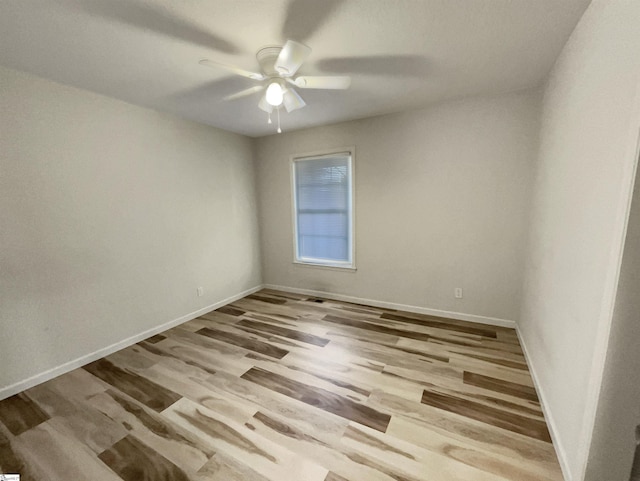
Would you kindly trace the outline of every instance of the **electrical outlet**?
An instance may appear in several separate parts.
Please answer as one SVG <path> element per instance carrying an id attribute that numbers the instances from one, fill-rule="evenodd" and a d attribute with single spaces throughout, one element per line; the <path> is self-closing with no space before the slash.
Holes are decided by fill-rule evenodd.
<path id="1" fill-rule="evenodd" d="M 463 289 L 461 288 L 455 288 L 454 291 L 454 297 L 457 299 L 462 299 L 463 297 Z"/>
<path id="2" fill-rule="evenodd" d="M 198 297 L 202 297 L 203 295 L 203 287 L 198 287 L 197 289 L 197 293 Z"/>

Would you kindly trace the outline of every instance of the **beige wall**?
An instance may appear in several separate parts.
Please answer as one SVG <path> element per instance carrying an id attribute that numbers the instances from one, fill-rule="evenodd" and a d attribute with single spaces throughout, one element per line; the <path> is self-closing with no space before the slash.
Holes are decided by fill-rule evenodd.
<path id="1" fill-rule="evenodd" d="M 531 226 L 520 327 L 522 336 L 548 412 L 567 479 L 582 480 L 591 433 L 607 338 L 633 170 L 635 144 L 638 126 L 636 110 L 638 81 L 640 77 L 640 2 L 633 0 L 595 0 L 580 21 L 553 69 L 545 89 L 541 123 L 540 148 L 530 220 Z M 606 476 L 607 481 L 620 480 Z"/>
<path id="2" fill-rule="evenodd" d="M 262 242 L 264 283 L 322 291 L 374 300 L 509 320 L 516 320 L 520 304 L 523 255 L 531 171 L 537 149 L 539 95 L 534 91 L 487 98 L 476 98 L 445 104 L 428 109 L 349 122 L 262 138 L 257 141 L 257 171 Z M 356 260 L 357 272 L 293 265 L 293 246 L 289 160 L 291 154 L 355 145 Z M 464 288 L 464 299 L 453 299 L 454 287 Z"/>
<path id="3" fill-rule="evenodd" d="M 2 68 L 0 71 L 0 389 L 61 365 L 261 284 L 251 139 L 243 137 Z M 198 285 L 205 289 L 202 298 L 195 295 Z"/>

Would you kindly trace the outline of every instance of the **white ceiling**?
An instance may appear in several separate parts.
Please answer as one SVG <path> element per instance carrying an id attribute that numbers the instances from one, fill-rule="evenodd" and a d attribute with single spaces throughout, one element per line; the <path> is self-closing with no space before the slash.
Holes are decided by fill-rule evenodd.
<path id="1" fill-rule="evenodd" d="M 274 127 L 266 124 L 266 114 L 256 107 L 261 94 L 225 103 L 221 97 L 254 85 L 254 81 L 198 65 L 203 57 L 257 71 L 256 50 L 267 45 L 281 45 L 289 38 L 305 43 L 314 49 L 299 73 L 305 75 L 351 74 L 353 86 L 347 91 L 300 90 L 308 107 L 281 116 L 284 131 L 416 108 L 446 99 L 510 91 L 536 86 L 543 80 L 590 0 L 159 0 L 1 0 L 0 5 L 0 64 L 61 82 L 246 135 L 260 136 L 274 133 Z"/>

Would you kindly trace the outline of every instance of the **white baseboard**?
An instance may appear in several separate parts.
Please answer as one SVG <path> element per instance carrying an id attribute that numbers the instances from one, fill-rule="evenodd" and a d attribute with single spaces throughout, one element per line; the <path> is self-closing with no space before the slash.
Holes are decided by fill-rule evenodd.
<path id="1" fill-rule="evenodd" d="M 470 314 L 434 309 L 416 306 L 401 304 L 343 295 L 329 292 L 312 290 L 269 284 L 264 284 L 264 288 L 291 292 L 299 294 L 322 297 L 329 299 L 379 307 L 416 313 L 454 319 L 489 325 L 511 328 L 516 328 L 516 323 L 512 320 L 503 319 Z"/>
<path id="2" fill-rule="evenodd" d="M 542 388 L 534 365 L 531 358 L 524 338 L 519 328 L 520 327 L 516 327 L 517 335 L 521 346 L 539 398 L 541 407 L 546 421 L 559 462 L 562 472 L 565 481 L 573 481 L 573 477 L 568 464 L 567 459 L 566 452 L 558 436 L 557 425 L 551 412 L 548 408 L 547 398 L 545 392 Z"/>
<path id="3" fill-rule="evenodd" d="M 157 326 L 81 357 L 58 366 L 26 379 L 2 388 L 0 388 L 0 400 L 4 399 L 61 375 L 134 344 L 154 335 L 196 318 L 201 315 L 216 309 L 260 290 L 263 286 L 259 285 L 205 307 L 197 310 L 173 320 Z"/>

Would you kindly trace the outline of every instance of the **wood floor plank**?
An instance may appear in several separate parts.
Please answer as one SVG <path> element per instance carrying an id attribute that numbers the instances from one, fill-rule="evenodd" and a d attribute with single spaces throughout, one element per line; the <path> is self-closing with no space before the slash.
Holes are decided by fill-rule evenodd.
<path id="1" fill-rule="evenodd" d="M 178 361 L 179 364 L 184 364 L 198 369 L 211 375 L 216 373 L 216 366 L 209 363 L 193 359 L 188 356 L 181 355 L 175 353 L 176 349 L 173 337 L 169 338 L 159 345 L 149 344 L 145 342 L 138 343 L 138 348 L 132 348 L 135 352 L 142 353 L 146 356 L 155 357 L 158 363 L 166 362 L 170 360 Z"/>
<path id="2" fill-rule="evenodd" d="M 286 355 L 289 351 L 274 346 L 264 342 L 258 341 L 222 330 L 210 328 L 204 328 L 197 331 L 198 334 L 222 341 L 268 356 L 280 359 Z"/>
<path id="3" fill-rule="evenodd" d="M 427 388 L 434 389 L 441 394 L 445 394 L 474 401 L 509 412 L 511 412 L 525 416 L 542 420 L 543 414 L 539 403 L 516 398 L 498 393 L 492 392 L 488 395 L 486 390 L 472 386 L 460 386 L 455 389 L 432 385 Z"/>
<path id="4" fill-rule="evenodd" d="M 512 452 L 507 455 L 499 450 L 486 450 L 482 444 L 450 435 L 445 432 L 435 429 L 430 429 L 428 425 L 405 419 L 400 416 L 393 416 L 387 432 L 389 435 L 420 446 L 429 450 L 454 459 L 458 462 L 471 466 L 480 470 L 500 476 L 506 479 L 522 481 L 562 481 L 562 476 L 557 463 L 545 462 L 540 457 L 533 462 L 524 458 L 514 456 Z"/>
<path id="5" fill-rule="evenodd" d="M 268 481 L 268 479 L 254 470 L 247 464 L 237 460 L 223 453 L 216 453 L 198 472 L 196 478 L 199 481 Z"/>
<path id="6" fill-rule="evenodd" d="M 430 479 L 443 479 L 459 481 L 473 480 L 478 481 L 504 481 L 503 477 L 479 469 L 465 463 L 451 463 L 449 452 L 441 453 L 423 449 L 421 446 L 400 439 L 392 436 L 387 436 L 362 426 L 351 425 L 346 431 L 342 441 L 343 445 L 350 447 L 359 455 L 375 461 L 380 466 L 384 466 L 383 470 L 393 472 L 394 468 L 408 477 L 419 479 L 423 478 Z"/>
<path id="7" fill-rule="evenodd" d="M 425 341 L 431 339 L 432 335 L 415 332 L 403 329 L 393 328 L 383 326 L 369 322 L 359 320 L 355 320 L 344 317 L 340 317 L 329 315 L 323 316 L 323 321 L 337 324 L 343 326 L 345 325 L 382 334 L 407 338 Z"/>
<path id="8" fill-rule="evenodd" d="M 247 337 L 254 340 L 262 341 L 289 352 L 296 351 L 314 349 L 319 349 L 320 347 L 313 344 L 297 340 L 289 339 L 282 336 L 273 334 L 241 325 L 235 325 L 233 326 L 225 326 L 224 330 Z"/>
<path id="9" fill-rule="evenodd" d="M 386 346 L 374 343 L 360 341 L 352 339 L 346 340 L 336 340 L 331 336 L 327 336 L 332 339 L 332 342 L 324 348 L 327 355 L 334 355 L 339 356 L 345 353 L 352 353 L 363 359 L 383 364 L 385 370 L 395 367 L 419 373 L 426 372 L 437 377 L 444 377 L 454 379 L 461 379 L 463 370 L 445 363 L 438 362 L 430 358 L 417 358 L 413 356 L 405 356 L 401 355 L 397 352 L 390 351 Z"/>
<path id="10" fill-rule="evenodd" d="M 501 341 L 502 340 L 483 339 L 478 347 L 500 351 L 509 352 L 517 354 L 524 356 L 522 349 L 520 345 Z"/>
<path id="11" fill-rule="evenodd" d="M 495 408 L 473 401 L 443 394 L 436 392 L 425 390 L 422 399 L 422 403 L 426 404 L 489 424 L 547 442 L 552 442 L 546 424 L 543 420 L 530 419 L 519 415 Z"/>
<path id="12" fill-rule="evenodd" d="M 349 481 L 348 479 L 338 475 L 332 472 L 329 472 L 325 478 L 325 480 L 323 481 Z"/>
<path id="13" fill-rule="evenodd" d="M 327 469 L 309 460 L 297 456 L 289 450 L 258 435 L 251 426 L 238 424 L 209 409 L 199 406 L 184 397 L 183 399 L 168 409 L 165 414 L 169 419 L 186 428 L 190 429 L 208 443 L 218 452 L 223 452 L 227 455 L 247 464 L 260 474 L 273 481 L 304 479 L 310 481 L 322 481 L 327 473 Z"/>
<path id="14" fill-rule="evenodd" d="M 339 374 L 334 375 L 333 373 L 327 374 L 311 367 L 296 365 L 287 365 L 265 358 L 265 359 L 254 359 L 254 368 L 259 368 L 272 373 L 277 374 L 283 377 L 306 385 L 315 388 L 323 389 L 358 402 L 365 402 L 373 388 L 361 380 L 353 382 L 341 378 Z"/>
<path id="15" fill-rule="evenodd" d="M 106 466 L 90 448 L 66 433 L 58 430 L 45 422 L 25 432 L 15 439 L 13 445 L 15 450 L 25 461 L 33 475 L 33 480 L 71 480 L 123 481 L 120 477 Z"/>
<path id="16" fill-rule="evenodd" d="M 502 349 L 492 349 L 486 346 L 486 341 L 482 341 L 473 345 L 467 346 L 455 345 L 448 345 L 442 341 L 430 340 L 427 344 L 431 349 L 450 352 L 456 352 L 460 354 L 479 354 L 517 361 L 524 362 L 524 355 L 522 351 L 514 352 Z M 397 342 L 399 346 L 419 349 L 423 349 L 426 343 L 409 339 L 401 339 Z"/>
<path id="17" fill-rule="evenodd" d="M 158 344 L 147 344 L 143 342 L 139 344 L 140 348 L 157 357 L 159 363 L 170 363 L 179 370 L 188 368 L 187 366 L 199 369 L 202 373 L 213 374 L 219 371 L 224 371 L 240 375 L 253 365 L 242 360 L 247 351 L 241 352 L 239 357 L 235 352 L 233 355 L 221 354 L 218 350 L 205 347 L 195 344 L 189 339 L 173 335 Z M 178 361 L 173 363 L 171 360 Z"/>
<path id="18" fill-rule="evenodd" d="M 327 411 L 321 410 L 300 402 L 288 396 L 241 378 L 230 376 L 225 373 L 217 373 L 214 377 L 216 386 L 231 396 L 239 402 L 246 401 L 254 403 L 260 410 L 278 419 L 284 419 L 304 432 L 313 432 L 314 436 L 327 443 L 331 443 L 340 439 L 350 421 Z"/>
<path id="19" fill-rule="evenodd" d="M 390 466 L 384 466 L 382 470 L 378 469 L 376 462 L 365 455 L 339 441 L 335 443 L 326 443 L 311 434 L 295 428 L 286 420 L 277 420 L 272 417 L 261 412 L 257 412 L 251 423 L 257 433 L 272 441 L 283 445 L 300 456 L 306 457 L 322 465 L 335 475 L 345 479 L 377 481 L 387 481 L 391 478 L 408 480 L 410 478 L 401 476 L 402 471 Z"/>
<path id="20" fill-rule="evenodd" d="M 117 389 L 127 394 L 141 402 L 147 406 L 159 412 L 163 410 L 181 398 L 182 396 L 139 376 L 118 367 L 105 359 L 101 359 L 82 367 L 84 369 L 98 378 L 110 384 Z"/>
<path id="21" fill-rule="evenodd" d="M 212 311 L 208 313 L 200 315 L 196 320 L 200 320 L 205 320 L 216 324 L 221 323 L 233 323 L 237 322 L 241 318 L 238 316 L 244 316 L 250 313 L 240 309 L 238 309 L 244 313 L 236 316 L 222 312 L 219 310 Z M 182 325 L 181 326 L 187 325 L 195 320 L 189 322 Z M 230 305 L 225 307 L 231 307 Z"/>
<path id="22" fill-rule="evenodd" d="M 477 335 L 490 338 L 497 338 L 497 334 L 495 329 L 485 328 L 472 325 L 460 325 L 446 322 L 446 320 L 440 321 L 435 321 L 427 319 L 421 319 L 390 313 L 382 313 L 381 318 L 399 321 L 404 324 L 411 324 L 431 327 L 447 331 L 451 331 Z"/>
<path id="23" fill-rule="evenodd" d="M 295 321 L 279 319 L 278 316 L 273 315 L 271 316 L 263 315 L 258 313 L 248 312 L 243 318 L 247 318 L 279 325 L 285 327 L 290 328 L 294 328 L 299 329 L 301 324 Z"/>
<path id="24" fill-rule="evenodd" d="M 469 358 L 482 361 L 500 366 L 526 371 L 529 369 L 524 361 L 521 362 L 492 356 L 477 354 L 471 354 L 469 353 L 463 354 L 457 351 L 451 351 L 455 354 L 465 356 Z"/>
<path id="25" fill-rule="evenodd" d="M 236 422 L 243 423 L 252 417 L 258 409 L 254 404 L 241 399 L 234 399 L 219 388 L 216 377 L 211 375 L 204 377 L 198 372 L 177 371 L 170 366 L 162 365 L 157 365 L 140 374 L 146 378 L 180 392 L 185 397 L 196 403 L 213 410 Z"/>
<path id="26" fill-rule="evenodd" d="M 127 370 L 139 370 L 148 368 L 154 365 L 158 360 L 152 356 L 149 356 L 147 352 L 141 350 L 134 347 L 131 349 L 125 349 L 109 355 L 103 358 L 116 366 L 125 366 Z M 144 341 L 137 345 L 144 343 L 150 346 L 155 345 L 152 343 L 147 343 Z"/>
<path id="27" fill-rule="evenodd" d="M 449 363 L 449 355 L 446 350 L 427 341 L 419 341 L 411 339 L 413 345 L 409 347 L 403 345 L 402 341 L 410 339 L 403 339 L 399 337 L 382 334 L 378 334 L 350 327 L 340 326 L 333 325 L 331 330 L 326 333 L 325 337 L 331 340 L 338 339 L 343 343 L 348 342 L 356 343 L 360 345 L 364 342 L 369 343 L 369 347 L 374 347 L 379 350 L 386 352 L 396 359 L 415 359 L 429 362 L 438 361 L 442 363 Z"/>
<path id="28" fill-rule="evenodd" d="M 137 439 L 181 468 L 186 472 L 194 472 L 200 469 L 215 453 L 212 449 L 187 430 L 180 428 L 161 415 L 125 395 L 112 390 L 107 390 L 106 392 L 92 397 L 88 402 L 107 417 L 118 423 Z"/>
<path id="29" fill-rule="evenodd" d="M 520 398 L 532 401 L 539 402 L 537 394 L 535 390 L 532 386 L 522 385 L 475 373 L 464 371 L 463 378 L 464 383 L 489 390 L 511 395 Z"/>
<path id="30" fill-rule="evenodd" d="M 69 436 L 80 442 L 97 454 L 121 439 L 127 435 L 127 431 L 123 426 L 104 416 L 98 411 L 94 409 L 87 403 L 83 403 L 74 413 L 70 415 L 53 417 L 48 423 L 56 432 L 64 432 Z"/>
<path id="31" fill-rule="evenodd" d="M 370 397 L 367 404 L 378 409 L 382 409 L 392 413 L 392 422 L 395 417 L 403 418 L 408 422 L 424 427 L 441 435 L 452 438 L 463 443 L 470 443 L 482 452 L 499 453 L 520 463 L 530 463 L 534 466 L 546 463 L 555 465 L 559 469 L 553 448 L 549 443 L 526 436 L 485 423 L 425 404 L 409 402 L 397 396 L 380 391 L 375 391 Z"/>
<path id="32" fill-rule="evenodd" d="M 472 372 L 477 374 L 502 380 L 511 383 L 519 385 L 525 385 L 533 387 L 533 381 L 529 372 L 484 361 L 469 357 L 464 357 L 452 354 L 450 361 L 450 365 L 462 371 Z"/>
<path id="33" fill-rule="evenodd" d="M 283 320 L 296 321 L 302 316 L 313 316 L 314 312 L 301 302 L 297 303 L 295 305 L 275 305 L 261 302 L 246 298 L 243 298 L 231 304 L 234 308 L 250 312 L 259 313 L 263 315 L 276 316 Z M 316 311 L 316 318 L 318 315 Z"/>
<path id="34" fill-rule="evenodd" d="M 311 321 L 315 323 L 319 322 L 326 323 L 327 330 L 324 336 L 325 337 L 331 340 L 335 338 L 341 339 L 346 341 L 354 339 L 364 341 L 381 344 L 382 345 L 386 343 L 389 344 L 397 345 L 400 338 L 386 334 L 383 334 L 372 331 L 365 330 L 354 327 L 334 323 L 330 323 L 323 320 L 321 321 Z"/>
<path id="35" fill-rule="evenodd" d="M 267 294 L 271 296 L 277 297 L 281 297 L 289 300 L 298 301 L 306 299 L 307 297 L 306 295 L 275 289 L 269 288 L 265 288 L 260 291 L 260 293 Z"/>
<path id="36" fill-rule="evenodd" d="M 363 373 L 381 373 L 385 366 L 384 363 L 377 362 L 364 359 L 356 355 L 349 351 L 342 351 L 342 355 L 329 357 L 326 350 L 318 352 L 312 351 L 303 353 L 297 352 L 293 352 L 287 355 L 283 360 L 289 367 L 297 365 L 306 365 L 311 364 L 319 369 L 339 374 L 353 373 L 353 376 L 357 376 Z"/>
<path id="37" fill-rule="evenodd" d="M 35 403 L 24 393 L 21 393 L 10 397 L 0 402 L 0 420 L 12 434 L 18 435 L 48 420 L 49 416 Z"/>
<path id="38" fill-rule="evenodd" d="M 284 304 L 287 302 L 286 299 L 284 299 L 276 297 L 269 297 L 266 295 L 261 295 L 254 294 L 247 296 L 247 298 L 273 304 Z"/>
<path id="39" fill-rule="evenodd" d="M 401 322 L 388 320 L 377 317 L 352 315 L 345 315 L 344 311 L 340 313 L 330 313 L 322 317 L 323 321 L 332 323 L 344 331 L 346 326 L 359 330 L 358 335 L 363 336 L 365 331 L 369 336 L 376 334 L 383 339 L 394 335 L 402 339 L 408 339 L 426 342 L 436 342 L 453 346 L 480 346 L 484 340 L 493 341 L 480 335 L 440 329 L 419 324 L 402 324 Z"/>
<path id="40" fill-rule="evenodd" d="M 329 391 L 307 385 L 259 368 L 253 368 L 241 376 L 244 379 L 256 383 L 297 400 L 375 429 L 384 432 L 390 419 L 389 415 L 375 410 Z"/>
<path id="41" fill-rule="evenodd" d="M 322 347 L 326 345 L 330 340 L 295 330 L 271 325 L 266 323 L 244 319 L 237 323 L 238 326 L 245 326 L 256 330 L 263 331 L 296 340 Z"/>
<path id="42" fill-rule="evenodd" d="M 182 470 L 165 458 L 139 441 L 134 436 L 129 435 L 100 454 L 99 458 L 125 481 L 190 481 L 186 473 Z"/>
<path id="43" fill-rule="evenodd" d="M 17 450 L 13 443 L 15 437 L 8 431 L 4 425 L 0 424 L 0 473 L 5 473 L 22 474 L 26 479 L 35 480 L 30 468 L 23 457 Z"/>
<path id="44" fill-rule="evenodd" d="M 253 364 L 244 360 L 246 354 L 250 351 L 227 344 L 193 333 L 184 332 L 188 337 L 171 333 L 166 340 L 154 345 L 150 345 L 143 342 L 139 345 L 149 353 L 158 357 L 158 363 L 171 363 L 172 365 L 181 367 L 190 366 L 211 374 L 221 371 L 237 374 L 241 374 L 250 368 Z M 217 346 L 207 346 L 195 341 L 190 337 L 192 335 L 215 344 L 223 345 L 226 349 L 221 349 Z M 179 361 L 176 365 L 172 360 Z M 232 352 L 229 348 L 233 348 Z"/>
<path id="45" fill-rule="evenodd" d="M 216 312 L 217 312 L 230 315 L 233 316 L 240 316 L 244 314 L 245 312 L 243 310 L 229 306 L 224 306 L 216 310 Z"/>
<path id="46" fill-rule="evenodd" d="M 291 352 L 286 359 L 288 368 L 307 373 L 341 387 L 350 388 L 354 385 L 359 394 L 368 396 L 375 389 L 383 389 L 387 391 L 417 402 L 421 400 L 423 387 L 416 383 L 397 378 L 389 378 L 383 370 L 384 366 L 345 356 L 335 356 L 343 363 L 328 362 L 311 354 L 306 356 Z"/>
<path id="47" fill-rule="evenodd" d="M 166 336 L 158 334 L 150 337 L 145 340 L 145 341 L 149 343 L 154 344 L 161 341 L 162 340 L 166 339 Z"/>

